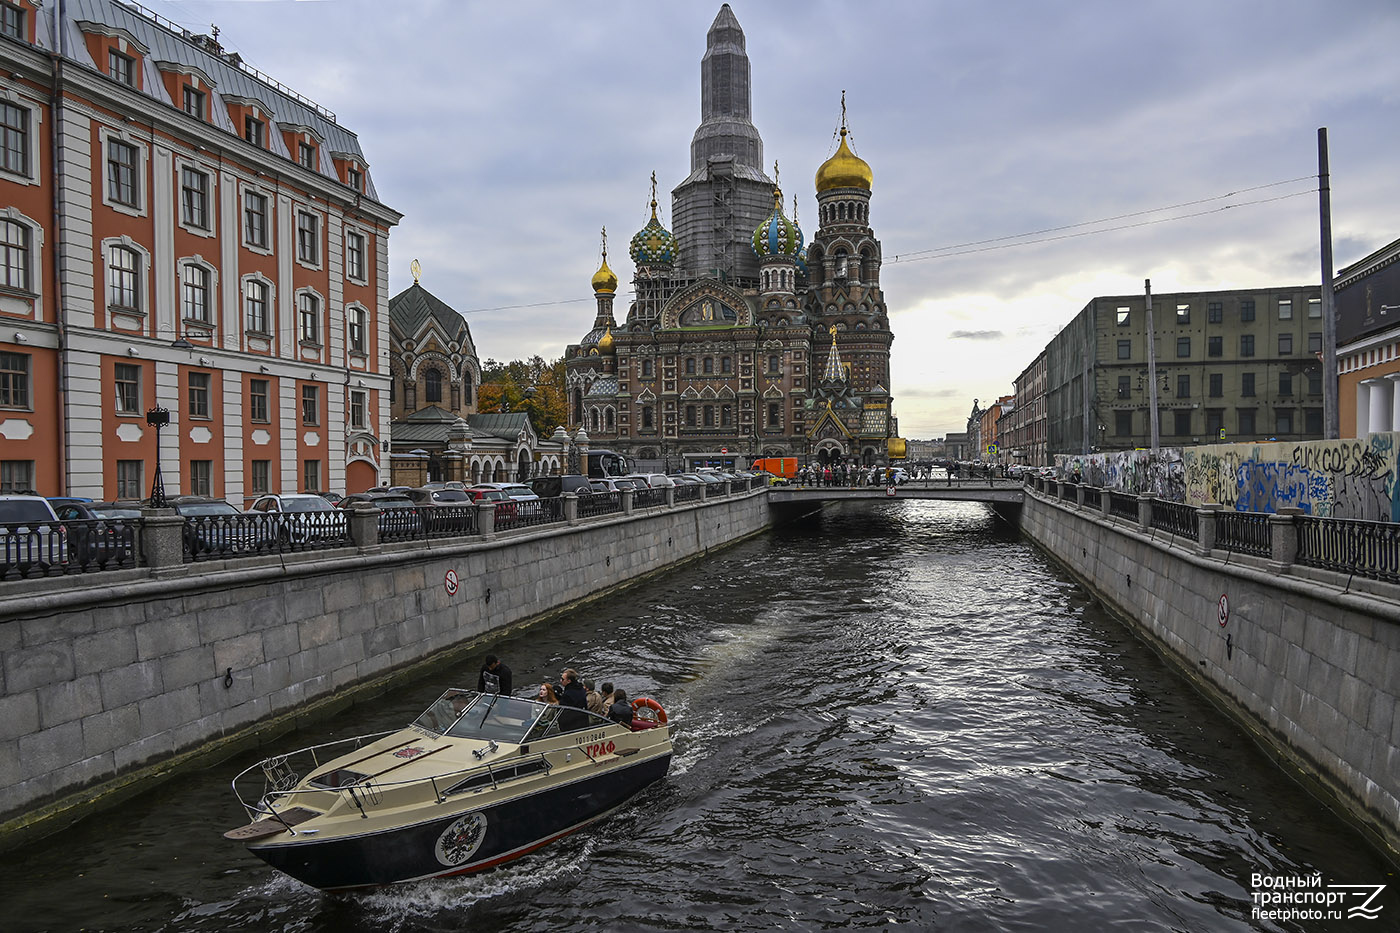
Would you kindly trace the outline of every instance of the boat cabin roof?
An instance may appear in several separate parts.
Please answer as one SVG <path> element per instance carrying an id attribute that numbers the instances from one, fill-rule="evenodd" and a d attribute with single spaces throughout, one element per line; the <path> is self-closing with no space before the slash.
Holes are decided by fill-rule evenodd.
<path id="1" fill-rule="evenodd" d="M 567 732 L 616 725 L 612 721 L 586 710 L 532 700 L 454 688 L 446 691 L 413 722 L 415 726 L 437 734 L 459 738 L 502 742 L 519 745 Z"/>

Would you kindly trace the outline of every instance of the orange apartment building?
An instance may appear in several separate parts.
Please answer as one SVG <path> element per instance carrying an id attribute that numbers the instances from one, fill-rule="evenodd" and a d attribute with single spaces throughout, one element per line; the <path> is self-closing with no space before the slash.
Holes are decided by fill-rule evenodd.
<path id="1" fill-rule="evenodd" d="M 387 250 L 389 232 L 402 216 L 379 201 L 356 135 L 338 124 L 333 113 L 250 68 L 208 36 L 193 35 L 133 3 L 104 0 L 0 0 L 0 440 L 0 490 L 111 499 L 147 496 L 154 476 L 158 434 L 145 415 L 159 405 L 171 413 L 159 445 L 166 491 L 226 498 L 239 507 L 263 492 L 366 489 L 387 473 L 389 406 Z"/>

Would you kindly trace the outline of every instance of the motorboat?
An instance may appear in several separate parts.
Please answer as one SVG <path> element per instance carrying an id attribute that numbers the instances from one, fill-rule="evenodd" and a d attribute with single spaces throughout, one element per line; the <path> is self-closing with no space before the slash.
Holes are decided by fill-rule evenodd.
<path id="1" fill-rule="evenodd" d="M 278 870 L 306 884 L 326 890 L 342 890 L 478 872 L 523 856 L 610 813 L 667 773 L 672 755 L 671 728 L 659 703 L 646 697 L 635 701 L 632 727 L 581 709 L 492 693 L 449 688 L 404 730 L 354 737 L 264 759 L 233 778 L 233 791 L 252 822 L 224 833 Z"/>

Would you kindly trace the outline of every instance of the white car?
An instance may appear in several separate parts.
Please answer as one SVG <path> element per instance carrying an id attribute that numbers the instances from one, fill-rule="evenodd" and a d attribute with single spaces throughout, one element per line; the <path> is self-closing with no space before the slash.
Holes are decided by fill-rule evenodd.
<path id="1" fill-rule="evenodd" d="M 294 544 L 305 544 L 309 541 L 336 536 L 344 528 L 344 514 L 322 496 L 314 494 L 274 494 L 260 497 L 246 512 L 255 513 L 284 515 L 277 529 L 278 536 L 287 542 Z"/>
<path id="2" fill-rule="evenodd" d="M 630 474 L 624 478 L 631 479 L 650 488 L 666 488 L 676 486 L 675 481 L 670 477 L 660 473 L 640 473 L 636 474 Z"/>

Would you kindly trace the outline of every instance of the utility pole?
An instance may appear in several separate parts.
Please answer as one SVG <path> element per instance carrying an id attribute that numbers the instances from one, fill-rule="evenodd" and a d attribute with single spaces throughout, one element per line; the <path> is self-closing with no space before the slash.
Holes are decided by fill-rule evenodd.
<path id="1" fill-rule="evenodd" d="M 1147 345 L 1149 393 L 1150 448 L 1153 456 L 1159 452 L 1158 392 L 1156 378 L 1155 333 L 1150 278 L 1145 280 Z"/>
<path id="2" fill-rule="evenodd" d="M 1333 285 L 1333 260 L 1330 207 L 1330 177 L 1328 159 L 1327 128 L 1318 129 L 1319 194 L 1321 263 L 1321 309 L 1323 320 L 1323 357 L 1324 435 L 1325 439 L 1337 439 L 1340 435 L 1335 309 Z"/>

